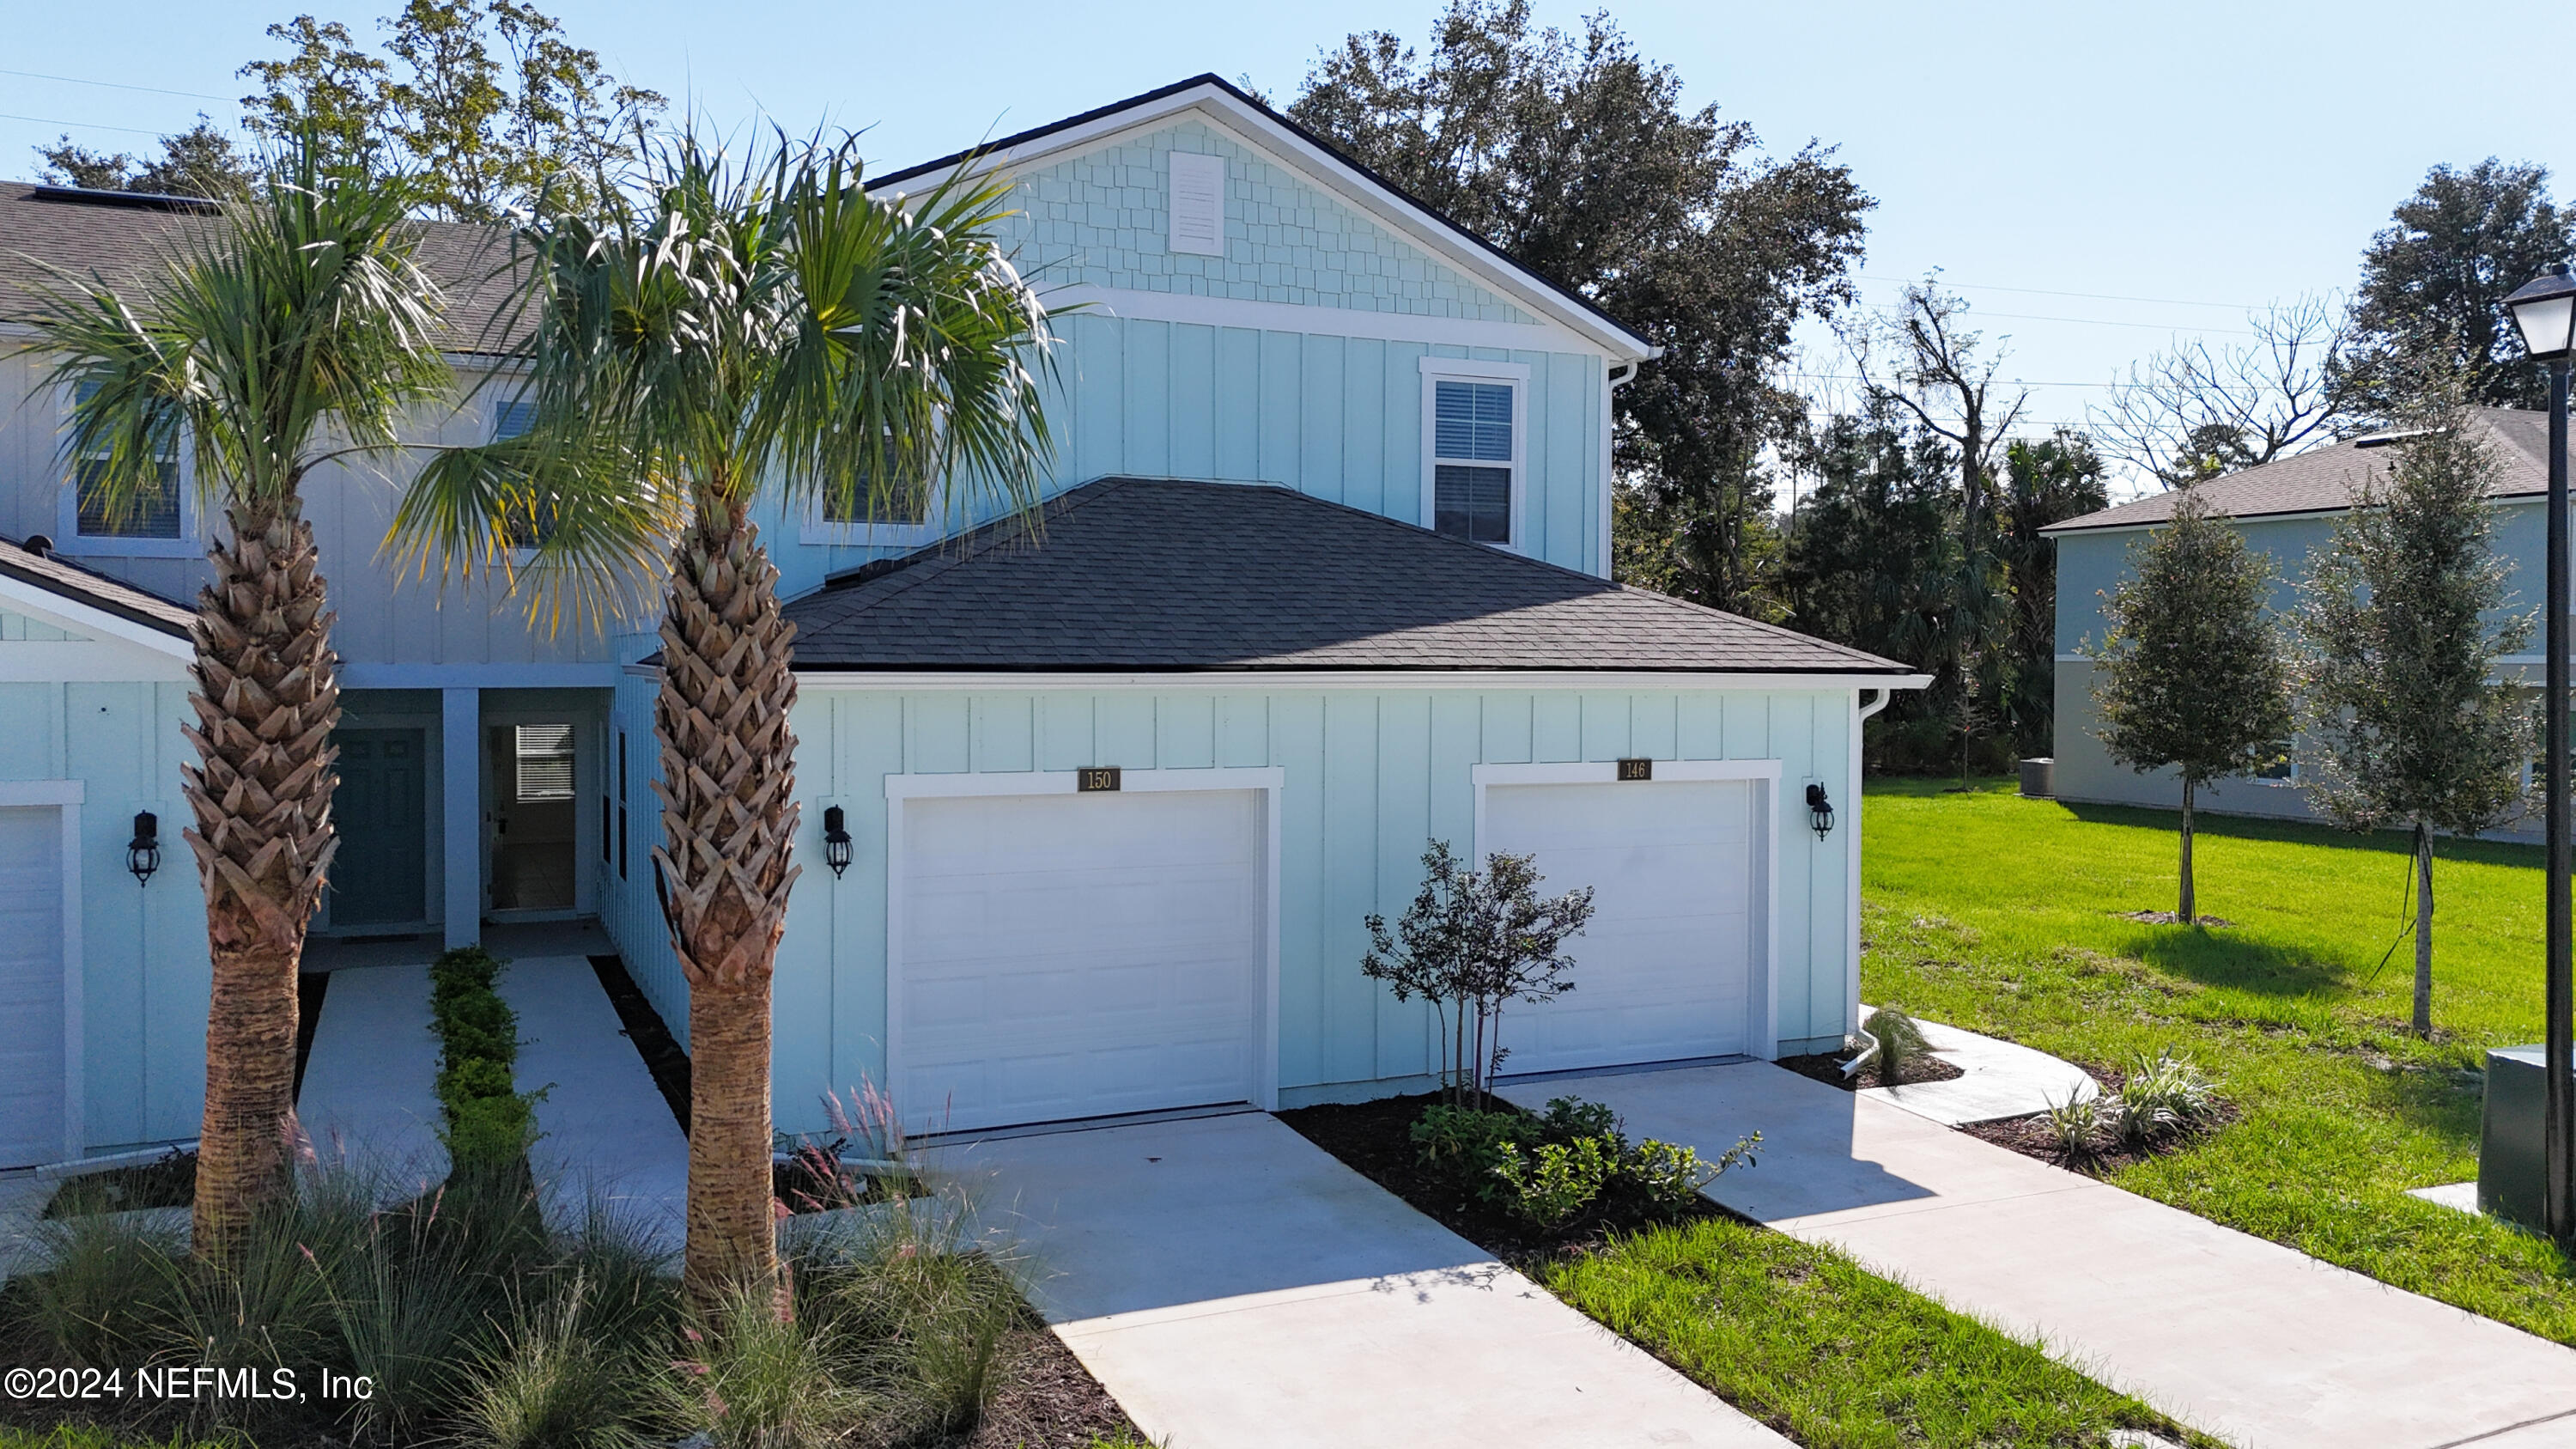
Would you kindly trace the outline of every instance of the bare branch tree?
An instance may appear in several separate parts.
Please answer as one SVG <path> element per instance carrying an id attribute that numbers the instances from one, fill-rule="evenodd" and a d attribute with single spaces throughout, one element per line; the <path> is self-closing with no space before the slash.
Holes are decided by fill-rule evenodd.
<path id="1" fill-rule="evenodd" d="M 2206 338 L 2178 339 L 2173 349 L 2132 364 L 2125 380 L 2115 382 L 2110 405 L 2091 414 L 2095 428 L 2131 465 L 2171 487 L 2272 461 L 2329 438 L 2342 412 L 2342 392 L 2332 385 L 2333 370 L 2348 348 L 2348 324 L 2342 309 L 2323 297 L 2307 297 L 2248 314 L 2254 340 L 2213 347 Z"/>
<path id="2" fill-rule="evenodd" d="M 2005 353 L 1979 357 L 1983 334 L 1960 326 L 1969 303 L 1927 280 L 1907 287 L 1899 314 L 1845 334 L 1856 366 L 1873 392 L 1883 393 L 1915 418 L 1924 429 L 1952 444 L 1958 450 L 1964 510 L 1963 528 L 1971 553 L 1978 547 L 1981 508 L 2002 442 L 2027 412 L 2029 393 L 2023 387 L 1999 393 L 1995 377 Z M 1884 374 L 1873 369 L 1872 346 L 1882 343 L 1895 353 L 1894 365 Z"/>

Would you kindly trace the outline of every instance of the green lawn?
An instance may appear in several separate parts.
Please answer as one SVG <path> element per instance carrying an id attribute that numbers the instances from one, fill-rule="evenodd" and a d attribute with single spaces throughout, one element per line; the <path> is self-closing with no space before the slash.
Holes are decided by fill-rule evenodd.
<path id="1" fill-rule="evenodd" d="M 1936 781 L 1873 781 L 1865 809 L 1863 997 L 2098 1066 L 2169 1047 L 2206 1068 L 2243 1116 L 2195 1146 L 2113 1174 L 2117 1185 L 2562 1342 L 2576 1344 L 2576 1264 L 2540 1239 L 2405 1195 L 2407 1189 L 2474 1177 L 2484 1048 L 2535 1041 L 2541 1036 L 2541 881 L 2537 848 L 2444 841 L 2435 868 L 2435 1040 L 2410 1036 L 2411 936 L 2380 966 L 2401 927 L 2408 854 L 2402 837 L 2361 838 L 2316 826 L 2200 817 L 2196 853 L 2199 909 L 2236 923 L 2220 930 L 2137 924 L 2118 912 L 2174 909 L 2177 847 L 2174 813 L 2023 800 L 2003 781 L 1954 795 Z"/>
<path id="2" fill-rule="evenodd" d="M 2115 1427 L 2180 1433 L 2173 1422 L 2029 1346 L 1863 1269 L 1830 1249 L 1729 1219 L 1707 1219 L 1618 1237 L 1596 1251 L 1535 1266 L 1548 1290 L 1809 1449 L 1901 1449 L 1905 1446 L 2028 1446 L 2032 1449 L 2107 1445 Z M 2192 1433 L 2195 1447 L 2217 1443 Z"/>

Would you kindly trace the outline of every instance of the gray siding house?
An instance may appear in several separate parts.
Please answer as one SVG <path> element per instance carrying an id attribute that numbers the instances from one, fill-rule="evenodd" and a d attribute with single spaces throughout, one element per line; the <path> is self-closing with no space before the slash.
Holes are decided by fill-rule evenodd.
<path id="1" fill-rule="evenodd" d="M 2173 771 L 2133 772 L 2108 758 L 2095 731 L 2092 657 L 2104 634 L 2102 607 L 2106 595 L 2130 575 L 2130 553 L 2171 517 L 2175 494 L 2166 491 L 2044 529 L 2057 545 L 2055 795 L 2064 800 L 2179 808 L 2180 790 Z M 2277 571 L 2273 608 L 2290 611 L 2312 553 L 2329 545 L 2334 522 L 2364 486 L 2381 476 L 2403 432 L 2388 432 L 2318 448 L 2198 485 L 2216 512 L 2231 517 L 2250 545 L 2270 557 Z M 2504 471 L 2493 493 L 2494 547 L 2512 566 L 2506 610 L 2520 614 L 2537 608 L 2545 574 L 2546 415 L 2529 410 L 2473 409 L 2470 423 L 2488 438 Z M 2304 819 L 2314 816 L 2301 782 L 2300 741 L 2293 739 L 2286 762 L 2262 778 L 2224 780 L 2199 792 L 2196 808 L 2226 813 Z M 2505 678 L 2538 685 L 2542 662 L 2536 636 L 2530 652 L 2504 659 Z M 2536 816 L 2497 833 L 2510 838 L 2538 839 Z"/>

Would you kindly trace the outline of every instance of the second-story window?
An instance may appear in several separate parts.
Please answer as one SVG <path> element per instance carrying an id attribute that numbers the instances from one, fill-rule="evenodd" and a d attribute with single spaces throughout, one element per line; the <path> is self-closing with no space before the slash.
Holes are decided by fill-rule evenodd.
<path id="1" fill-rule="evenodd" d="M 1516 544 L 1514 508 L 1520 477 L 1519 383 L 1516 379 L 1431 376 L 1430 381 L 1429 513 L 1431 526 L 1439 533 L 1473 542 L 1505 546 Z"/>
<path id="2" fill-rule="evenodd" d="M 837 495 L 835 490 L 825 489 L 819 499 L 818 514 L 823 523 L 830 526 L 861 528 L 876 525 L 909 527 L 922 525 L 928 517 L 929 491 L 927 487 L 915 487 L 882 499 L 872 499 L 854 490 L 847 496 Z"/>
<path id="3" fill-rule="evenodd" d="M 79 540 L 144 540 L 178 542 L 186 537 L 180 466 L 174 450 L 166 450 L 155 457 L 155 482 L 121 500 L 110 501 L 102 486 L 108 459 L 103 452 L 75 457 L 72 467 L 72 536 Z M 86 402 L 97 393 L 97 383 L 80 383 L 76 400 Z"/>
<path id="4" fill-rule="evenodd" d="M 552 511 L 540 500 L 527 500 L 514 507 L 505 519 L 504 530 L 511 547 L 532 550 L 552 533 Z M 493 437 L 496 442 L 523 436 L 534 427 L 536 407 L 532 399 L 518 398 L 501 402 L 495 409 Z"/>

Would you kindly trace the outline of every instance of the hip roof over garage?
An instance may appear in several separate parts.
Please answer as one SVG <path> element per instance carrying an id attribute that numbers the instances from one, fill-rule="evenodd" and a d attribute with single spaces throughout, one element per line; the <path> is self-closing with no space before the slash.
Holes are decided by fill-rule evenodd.
<path id="1" fill-rule="evenodd" d="M 1063 672 L 1564 671 L 1859 675 L 1909 683 L 1908 666 L 1785 629 L 1608 581 L 1274 486 L 1113 477 L 1076 488 L 1046 505 L 1036 526 L 1005 522 L 835 580 L 789 604 L 799 671 Z"/>

